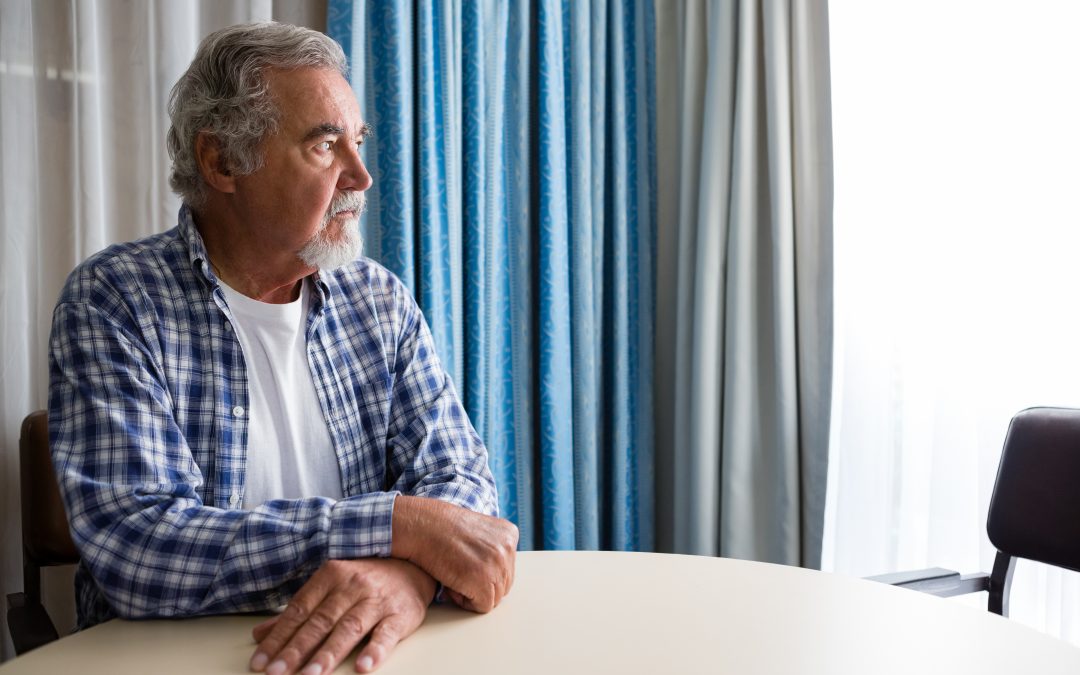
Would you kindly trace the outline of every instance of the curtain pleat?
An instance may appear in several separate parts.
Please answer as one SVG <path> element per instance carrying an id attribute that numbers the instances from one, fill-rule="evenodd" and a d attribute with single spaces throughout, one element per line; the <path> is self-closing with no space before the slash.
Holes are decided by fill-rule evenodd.
<path id="1" fill-rule="evenodd" d="M 662 548 L 680 552 L 727 556 L 817 567 L 820 563 L 831 388 L 832 261 L 831 240 L 831 150 L 828 90 L 827 29 L 824 5 L 767 0 L 704 4 L 689 2 L 664 3 L 663 38 L 665 89 L 662 135 L 677 149 L 673 184 L 662 186 L 665 220 L 677 226 L 673 237 L 665 238 L 662 298 L 675 306 L 664 314 L 674 325 L 661 345 L 676 373 L 660 383 L 667 397 L 657 403 L 665 455 L 657 461 L 673 465 L 661 478 L 659 501 L 672 503 L 661 516 L 660 530 L 670 529 Z"/>
<path id="2" fill-rule="evenodd" d="M 567 7 L 562 18 L 564 33 L 568 35 L 564 53 L 562 75 L 566 92 L 563 114 L 567 124 L 566 134 L 569 148 L 566 178 L 568 199 L 567 214 L 570 227 L 571 321 L 571 371 L 573 391 L 580 393 L 572 400 L 574 497 L 576 502 L 575 539 L 577 548 L 594 549 L 599 547 L 600 519 L 600 430 L 598 426 L 600 395 L 600 335 L 596 329 L 604 324 L 597 313 L 603 298 L 596 295 L 603 289 L 603 280 L 598 277 L 604 260 L 595 242 L 603 242 L 603 208 L 594 208 L 593 184 L 602 192 L 603 167 L 593 145 L 593 110 L 601 101 L 603 88 L 594 89 L 591 53 L 604 54 L 604 42 L 596 38 L 601 21 L 594 19 L 592 4 L 580 2 Z M 571 26 L 587 26 L 588 30 L 574 31 Z M 596 2 L 599 11 L 604 7 Z"/>
<path id="3" fill-rule="evenodd" d="M 652 548 L 652 363 L 654 199 L 654 97 L 650 61 L 654 35 L 652 3 L 632 0 L 595 1 L 366 3 L 343 0 L 329 3 L 330 34 L 347 48 L 360 104 L 376 130 L 365 155 L 375 181 L 363 226 L 367 254 L 386 265 L 413 288 L 475 426 L 489 448 L 503 514 L 520 525 L 522 548 Z"/>

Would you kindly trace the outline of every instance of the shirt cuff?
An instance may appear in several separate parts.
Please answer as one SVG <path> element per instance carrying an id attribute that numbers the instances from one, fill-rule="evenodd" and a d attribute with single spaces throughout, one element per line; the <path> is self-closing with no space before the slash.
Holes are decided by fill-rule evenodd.
<path id="1" fill-rule="evenodd" d="M 328 559 L 353 559 L 371 557 L 389 557 L 391 553 L 393 505 L 399 491 L 366 494 L 341 500 L 335 503 L 331 510 L 328 555 Z"/>

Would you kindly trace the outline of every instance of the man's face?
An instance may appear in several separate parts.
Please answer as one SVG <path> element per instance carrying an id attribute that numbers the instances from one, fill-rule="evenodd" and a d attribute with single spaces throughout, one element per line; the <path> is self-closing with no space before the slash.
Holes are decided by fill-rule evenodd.
<path id="1" fill-rule="evenodd" d="M 351 261 L 358 255 L 360 244 L 357 222 L 365 204 L 363 192 L 371 186 L 371 178 L 359 156 L 359 148 L 367 131 L 351 88 L 340 74 L 330 69 L 303 68 L 292 70 L 270 70 L 265 74 L 281 117 L 278 131 L 261 142 L 264 164 L 257 172 L 236 178 L 236 207 L 241 218 L 261 249 L 272 255 L 288 252 L 305 268 L 329 269 Z"/>

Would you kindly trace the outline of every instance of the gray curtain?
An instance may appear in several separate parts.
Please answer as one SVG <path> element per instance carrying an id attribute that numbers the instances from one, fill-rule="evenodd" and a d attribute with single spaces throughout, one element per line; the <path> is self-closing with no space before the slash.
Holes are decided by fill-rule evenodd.
<path id="1" fill-rule="evenodd" d="M 657 541 L 659 550 L 743 558 L 819 568 L 827 469 L 832 359 L 832 171 L 827 8 L 824 0 L 721 0 L 707 2 L 657 2 L 659 188 L 657 347 Z"/>

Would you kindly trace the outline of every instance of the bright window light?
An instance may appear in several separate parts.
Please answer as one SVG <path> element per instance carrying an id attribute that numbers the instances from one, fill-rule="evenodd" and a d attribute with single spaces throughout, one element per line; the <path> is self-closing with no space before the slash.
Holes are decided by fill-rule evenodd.
<path id="1" fill-rule="evenodd" d="M 942 565 L 962 572 L 989 571 L 994 552 L 984 532 L 987 508 L 1007 424 L 1014 412 L 1036 405 L 1080 406 L 1080 88 L 1076 84 L 1080 60 L 1080 1 L 1028 0 L 1022 3 L 979 0 L 833 0 L 829 1 L 835 169 L 835 271 L 836 363 L 829 491 L 823 564 L 826 569 L 858 575 Z M 1014 578 L 1013 618 L 1080 643 L 1080 575 L 1019 567 Z"/>

